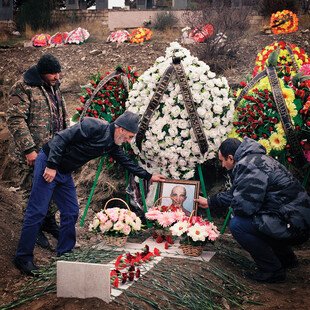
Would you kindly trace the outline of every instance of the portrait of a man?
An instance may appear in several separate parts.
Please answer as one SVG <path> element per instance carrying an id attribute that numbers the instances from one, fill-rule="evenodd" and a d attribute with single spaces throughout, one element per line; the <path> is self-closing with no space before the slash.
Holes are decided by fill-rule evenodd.
<path id="1" fill-rule="evenodd" d="M 199 181 L 170 180 L 166 180 L 161 184 L 160 191 L 160 197 L 163 197 L 162 202 L 163 205 L 167 205 L 169 206 L 173 204 L 180 207 L 184 213 L 189 217 L 193 210 L 196 215 L 196 206 L 194 202 L 194 198 L 198 198 L 199 194 Z"/>

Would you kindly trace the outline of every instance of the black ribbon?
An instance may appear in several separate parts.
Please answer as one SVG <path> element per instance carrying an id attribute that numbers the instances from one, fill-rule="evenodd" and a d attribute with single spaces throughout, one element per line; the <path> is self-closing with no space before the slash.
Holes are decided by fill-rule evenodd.
<path id="1" fill-rule="evenodd" d="M 97 93 L 101 90 L 102 87 L 106 84 L 112 79 L 116 77 L 120 76 L 121 80 L 125 87 L 128 93 L 129 91 L 129 83 L 127 75 L 124 72 L 121 68 L 117 68 L 116 70 L 105 77 L 99 82 L 96 88 L 92 93 L 90 97 L 85 103 L 83 109 L 83 111 L 80 116 L 80 121 L 82 121 L 88 109 Z"/>
<path id="2" fill-rule="evenodd" d="M 295 162 L 296 166 L 302 167 L 306 162 L 306 160 L 302 149 L 297 137 L 296 132 L 294 128 L 283 96 L 278 78 L 276 70 L 274 67 L 267 67 L 266 69 L 271 86 L 273 95 L 278 112 L 280 116 L 283 127 L 289 144 L 292 152 L 296 158 Z"/>
<path id="3" fill-rule="evenodd" d="M 141 152 L 142 146 L 142 141 L 145 135 L 147 129 L 154 112 L 159 105 L 162 97 L 164 93 L 167 88 L 170 81 L 173 73 L 175 73 L 178 80 L 188 114 L 189 114 L 191 124 L 201 152 L 203 154 L 208 151 L 208 147 L 207 140 L 204 133 L 201 122 L 197 113 L 195 105 L 192 98 L 190 90 L 188 86 L 187 79 L 183 67 L 182 67 L 180 58 L 173 58 L 173 64 L 168 67 L 161 78 L 154 94 L 141 120 L 138 132 L 136 136 L 136 144 Z"/>

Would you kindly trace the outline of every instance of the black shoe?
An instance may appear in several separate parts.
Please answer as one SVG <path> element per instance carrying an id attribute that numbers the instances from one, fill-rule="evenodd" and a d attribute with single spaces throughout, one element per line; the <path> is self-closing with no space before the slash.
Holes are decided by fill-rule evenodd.
<path id="1" fill-rule="evenodd" d="M 254 273 L 248 272 L 244 274 L 250 279 L 258 282 L 267 283 L 279 283 L 284 282 L 286 278 L 286 274 L 284 269 L 281 269 L 274 272 L 268 272 L 258 271 Z"/>
<path id="2" fill-rule="evenodd" d="M 291 258 L 283 260 L 280 260 L 282 264 L 283 267 L 289 269 L 297 268 L 299 265 L 299 263 L 297 258 L 295 255 L 291 257 Z"/>
<path id="3" fill-rule="evenodd" d="M 43 248 L 48 249 L 50 248 L 50 244 L 47 238 L 41 230 L 38 232 L 37 241 L 36 239 L 36 244 Z"/>
<path id="4" fill-rule="evenodd" d="M 38 269 L 38 267 L 31 261 L 24 261 L 17 257 L 15 257 L 13 261 L 14 264 L 21 272 L 31 276 L 35 276 L 37 275 L 36 272 Z"/>

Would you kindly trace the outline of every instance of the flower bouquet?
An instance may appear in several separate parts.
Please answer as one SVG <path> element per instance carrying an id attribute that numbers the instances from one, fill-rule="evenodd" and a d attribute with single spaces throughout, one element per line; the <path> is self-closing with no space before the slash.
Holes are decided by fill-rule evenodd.
<path id="1" fill-rule="evenodd" d="M 178 42 L 173 42 L 166 50 L 166 55 L 157 59 L 154 65 L 143 73 L 130 91 L 126 105 L 128 110 L 138 114 L 142 117 L 157 88 L 158 82 L 172 62 L 172 57 L 180 57 L 181 61 L 199 118 L 208 141 L 208 152 L 202 155 L 192 129 L 189 117 L 176 75 L 172 77 L 160 102 L 151 119 L 143 140 L 141 153 L 136 146 L 132 145 L 134 151 L 146 164 L 139 163 L 151 173 L 159 171 L 163 174 L 174 179 L 191 179 L 194 175 L 195 167 L 209 159 L 215 158 L 218 147 L 232 128 L 232 119 L 234 108 L 233 100 L 229 96 L 229 86 L 225 77 L 216 77 L 215 73 L 211 71 L 209 66 L 195 57 L 191 56 L 190 51 L 184 48 Z"/>
<path id="2" fill-rule="evenodd" d="M 278 12 L 272 14 L 270 21 L 270 27 L 273 33 L 276 34 L 285 34 L 295 32 L 298 30 L 298 18 L 296 14 L 291 11 L 287 10 L 282 10 L 284 11 L 276 11 Z"/>
<path id="3" fill-rule="evenodd" d="M 283 164 L 287 166 L 291 165 L 295 166 L 299 163 L 295 160 L 296 155 L 288 142 L 274 98 L 270 83 L 267 76 L 255 84 L 242 99 L 237 107 L 234 115 L 233 130 L 229 137 L 240 138 L 249 137 L 259 142 L 265 147 L 267 154 L 277 159 Z M 307 160 L 308 160 L 308 152 L 309 146 L 308 139 L 310 128 L 309 108 L 307 108 L 310 97 L 310 77 L 307 72 L 308 65 L 306 64 L 300 68 L 300 72 L 296 75 L 286 74 L 279 79 L 282 95 L 285 100 L 286 106 L 297 136 L 299 142 Z M 243 82 L 239 84 L 245 88 L 247 83 Z M 241 90 L 240 88 L 236 93 L 236 98 Z M 300 77 L 298 81 L 297 77 Z"/>
<path id="4" fill-rule="evenodd" d="M 167 248 L 169 244 L 173 244 L 173 240 L 169 227 L 174 223 L 181 220 L 185 217 L 185 213 L 182 211 L 181 207 L 176 204 L 172 201 L 172 203 L 170 206 L 162 205 L 158 205 L 162 198 L 168 198 L 172 200 L 171 197 L 161 197 L 155 202 L 153 207 L 148 210 L 145 214 L 146 218 L 154 222 L 154 229 L 153 238 L 159 243 L 163 242 L 167 242 Z"/>
<path id="5" fill-rule="evenodd" d="M 151 30 L 147 28 L 140 27 L 138 28 L 133 30 L 130 35 L 129 37 L 130 39 L 130 43 L 142 43 L 151 39 L 152 35 L 153 34 Z"/>
<path id="6" fill-rule="evenodd" d="M 261 52 L 257 54 L 255 62 L 255 66 L 253 72 L 253 77 L 266 68 L 267 61 L 269 57 L 273 52 L 277 50 L 279 51 L 276 68 L 278 73 L 278 77 L 288 80 L 284 76 L 296 74 L 296 69 L 294 66 L 293 60 L 288 50 L 290 48 L 295 59 L 297 66 L 300 67 L 304 64 L 309 63 L 309 58 L 305 50 L 299 47 L 294 44 L 288 43 L 284 41 L 276 41 L 269 45 L 265 46 Z"/>
<path id="7" fill-rule="evenodd" d="M 103 233 L 103 237 L 104 241 L 107 245 L 116 246 L 124 246 L 127 240 L 127 237 L 133 232 L 141 230 L 141 219 L 133 212 L 129 208 L 126 202 L 121 199 L 117 198 L 112 198 L 106 202 L 104 209 L 97 213 L 89 227 L 89 230 L 96 232 Z M 110 208 L 106 208 L 107 204 L 113 200 L 119 200 L 123 202 L 127 207 L 127 209 L 122 209 L 118 207 Z"/>
<path id="8" fill-rule="evenodd" d="M 108 36 L 107 41 L 107 42 L 111 42 L 122 43 L 128 41 L 130 35 L 128 31 L 124 30 L 119 30 L 114 32 L 113 32 Z"/>
<path id="9" fill-rule="evenodd" d="M 200 256 L 203 250 L 203 246 L 208 243 L 214 241 L 218 238 L 220 234 L 216 226 L 212 223 L 197 216 L 191 216 L 189 217 L 184 217 L 182 220 L 178 221 L 173 225 L 170 228 L 172 235 L 181 237 L 180 246 L 184 254 L 188 256 Z"/>

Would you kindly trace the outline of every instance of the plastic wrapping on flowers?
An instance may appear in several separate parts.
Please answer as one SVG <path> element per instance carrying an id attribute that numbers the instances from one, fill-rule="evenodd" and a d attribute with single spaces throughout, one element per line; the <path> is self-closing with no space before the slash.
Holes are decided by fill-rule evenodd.
<path id="1" fill-rule="evenodd" d="M 125 105 L 126 100 L 128 97 L 128 93 L 119 76 L 117 76 L 112 79 L 99 90 L 86 112 L 85 116 L 88 116 L 103 119 L 109 122 L 114 121 L 126 110 Z M 80 96 L 81 106 L 76 108 L 77 112 L 72 118 L 72 121 L 76 122 L 79 118 L 84 109 L 84 103 L 88 100 L 100 81 L 111 72 L 108 72 L 104 75 L 97 73 L 92 76 L 89 84 L 82 87 L 82 92 Z M 116 68 L 122 71 L 128 76 L 129 88 L 130 90 L 137 79 L 138 73 L 134 69 L 129 66 L 125 68 Z M 112 167 L 114 163 L 112 158 L 107 157 L 105 164 L 108 169 Z M 124 146 L 126 152 L 133 156 L 129 143 Z"/>
<path id="2" fill-rule="evenodd" d="M 71 44 L 81 44 L 85 42 L 90 36 L 89 32 L 87 30 L 80 27 L 77 28 L 68 33 L 68 36 L 66 40 L 66 43 Z"/>
<path id="3" fill-rule="evenodd" d="M 66 41 L 68 37 L 68 32 L 58 32 L 52 36 L 51 37 L 49 41 L 49 44 L 52 45 L 58 45 L 65 44 Z"/>
<path id="4" fill-rule="evenodd" d="M 196 42 L 201 43 L 205 42 L 208 38 L 212 37 L 214 33 L 214 28 L 212 24 L 206 24 L 206 25 L 198 27 L 195 27 L 189 34 L 189 38 L 194 38 L 192 39 Z"/>
<path id="5" fill-rule="evenodd" d="M 298 18 L 296 14 L 291 11 L 287 10 L 283 10 L 272 14 L 270 21 L 270 25 L 271 29 L 274 34 L 283 34 L 295 32 L 298 30 Z"/>
<path id="6" fill-rule="evenodd" d="M 165 57 L 159 57 L 153 66 L 143 73 L 133 86 L 126 103 L 127 109 L 142 116 L 146 109 L 156 89 L 157 84 L 164 72 L 171 63 L 173 56 L 182 58 L 181 62 L 184 68 L 199 118 L 208 141 L 209 148 L 207 153 L 202 157 L 192 129 L 189 118 L 177 80 L 175 76 L 170 81 L 161 101 L 152 118 L 142 144 L 141 153 L 136 146 L 132 146 L 134 151 L 146 163 L 145 168 L 152 173 L 159 170 L 168 177 L 187 179 L 193 178 L 196 165 L 202 163 L 206 160 L 215 158 L 218 147 L 232 128 L 232 120 L 234 108 L 233 100 L 229 96 L 229 86 L 225 77 L 216 77 L 215 73 L 211 71 L 209 66 L 191 55 L 189 51 L 175 42 L 167 48 Z"/>
<path id="7" fill-rule="evenodd" d="M 284 41 L 277 41 L 265 47 L 264 47 L 262 51 L 257 55 L 255 62 L 255 66 L 253 72 L 253 76 L 257 75 L 260 72 L 264 70 L 266 66 L 266 62 L 268 59 L 271 53 L 278 49 L 279 53 L 277 64 L 277 69 L 279 77 L 286 74 L 293 75 L 297 73 L 293 65 L 293 62 L 287 48 L 288 45 L 290 47 L 294 55 L 297 64 L 300 68 L 304 64 L 309 63 L 310 60 L 305 50 L 299 47 L 294 44 L 290 44 Z"/>
<path id="8" fill-rule="evenodd" d="M 147 28 L 143 28 L 142 27 L 135 29 L 131 32 L 130 37 L 130 43 L 142 43 L 151 39 L 152 35 L 153 34 L 151 30 Z"/>
<path id="9" fill-rule="evenodd" d="M 294 164 L 294 155 L 287 140 L 281 121 L 279 113 L 278 113 L 269 81 L 266 76 L 252 88 L 243 98 L 236 109 L 233 122 L 234 128 L 230 136 L 240 138 L 246 136 L 258 141 L 266 148 L 267 153 L 276 158 L 285 164 L 291 163 Z M 309 144 L 307 140 L 310 130 L 309 105 L 310 106 L 310 78 L 294 85 L 290 82 L 288 84 L 279 78 L 282 94 L 285 100 L 288 111 L 306 158 L 308 153 Z M 241 84 L 242 88 L 247 85 L 243 81 Z M 237 97 L 240 92 L 240 88 L 235 94 Z"/>
<path id="10" fill-rule="evenodd" d="M 51 36 L 48 34 L 36 34 L 31 40 L 33 46 L 40 47 L 48 46 Z"/>
<path id="11" fill-rule="evenodd" d="M 122 43 L 128 41 L 130 35 L 128 31 L 124 30 L 119 30 L 114 32 L 113 32 L 108 36 L 107 41 L 108 42 L 113 42 Z"/>

